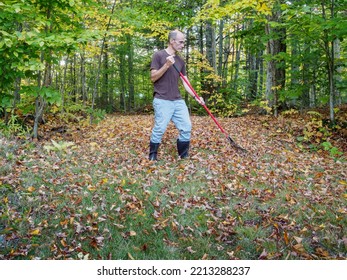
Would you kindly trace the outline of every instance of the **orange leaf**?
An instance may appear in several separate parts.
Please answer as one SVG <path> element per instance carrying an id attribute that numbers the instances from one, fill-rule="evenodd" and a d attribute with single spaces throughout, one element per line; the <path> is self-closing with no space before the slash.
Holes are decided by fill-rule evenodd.
<path id="1" fill-rule="evenodd" d="M 286 231 L 282 234 L 284 235 L 284 240 L 286 245 L 290 244 L 289 243 L 289 240 L 287 232 Z"/>
<path id="2" fill-rule="evenodd" d="M 68 246 L 65 240 L 63 239 L 59 242 L 61 243 L 63 247 L 67 247 Z"/>

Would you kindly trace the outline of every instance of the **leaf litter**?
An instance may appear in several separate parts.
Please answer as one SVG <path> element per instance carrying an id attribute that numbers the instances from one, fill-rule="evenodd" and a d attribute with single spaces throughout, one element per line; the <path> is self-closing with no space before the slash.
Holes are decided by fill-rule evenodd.
<path id="1" fill-rule="evenodd" d="M 15 143 L 1 138 L 3 144 L 12 147 L 13 157 L 6 153 L 1 162 L 12 169 L 2 171 L 0 178 L 2 197 L 0 233 L 0 257 L 5 259 L 32 258 L 62 259 L 151 258 L 158 246 L 170 253 L 169 258 L 214 259 L 346 259 L 346 212 L 346 161 L 342 155 L 338 160 L 322 150 L 312 152 L 297 145 L 295 134 L 286 130 L 280 121 L 265 116 L 257 118 L 251 116 L 227 119 L 222 119 L 222 125 L 236 142 L 248 150 L 247 154 L 239 154 L 218 130 L 208 117 L 192 116 L 193 128 L 189 160 L 179 160 L 174 142 L 178 132 L 170 123 L 159 150 L 159 161 L 154 163 L 147 160 L 148 146 L 154 116 L 124 116 L 114 115 L 93 126 L 71 127 L 67 135 L 56 135 L 35 144 Z M 50 248 L 40 256 L 41 247 Z M 118 250 L 109 244 L 118 243 Z"/>

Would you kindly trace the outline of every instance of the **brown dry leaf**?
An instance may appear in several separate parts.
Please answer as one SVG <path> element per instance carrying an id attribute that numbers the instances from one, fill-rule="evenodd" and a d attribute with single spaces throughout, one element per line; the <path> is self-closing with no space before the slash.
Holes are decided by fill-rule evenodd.
<path id="1" fill-rule="evenodd" d="M 322 257 L 327 258 L 330 256 L 329 252 L 320 247 L 318 248 L 316 248 L 316 254 Z"/>
<path id="2" fill-rule="evenodd" d="M 305 249 L 302 243 L 299 243 L 293 246 L 294 250 L 300 253 L 304 253 L 305 251 Z"/>

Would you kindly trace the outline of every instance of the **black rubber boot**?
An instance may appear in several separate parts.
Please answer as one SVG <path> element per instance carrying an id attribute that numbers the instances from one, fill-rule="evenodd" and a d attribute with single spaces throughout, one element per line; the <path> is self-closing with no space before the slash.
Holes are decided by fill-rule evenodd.
<path id="1" fill-rule="evenodd" d="M 157 154 L 160 143 L 156 143 L 150 142 L 150 149 L 149 156 L 149 160 L 153 160 L 151 161 L 157 160 Z"/>
<path id="2" fill-rule="evenodd" d="M 178 153 L 181 159 L 187 158 L 189 154 L 189 151 L 190 141 L 183 141 L 177 140 L 177 145 Z"/>

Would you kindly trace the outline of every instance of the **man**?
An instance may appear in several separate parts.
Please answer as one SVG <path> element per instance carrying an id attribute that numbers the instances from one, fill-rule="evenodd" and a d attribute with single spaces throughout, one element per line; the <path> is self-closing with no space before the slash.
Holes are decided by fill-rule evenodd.
<path id="1" fill-rule="evenodd" d="M 178 154 L 181 159 L 188 157 L 190 143 L 191 131 L 192 126 L 187 106 L 179 91 L 178 83 L 180 75 L 172 65 L 174 64 L 186 79 L 186 68 L 183 59 L 176 54 L 183 49 L 185 41 L 185 35 L 178 30 L 174 30 L 169 33 L 168 40 L 168 45 L 166 49 L 156 52 L 153 56 L 150 68 L 150 72 L 151 80 L 154 84 L 154 98 L 153 103 L 155 118 L 155 122 L 150 139 L 150 145 L 149 160 L 157 160 L 157 152 L 163 136 L 170 121 L 174 123 L 179 132 L 177 143 Z M 182 80 L 185 90 L 201 104 L 205 104 L 203 100 L 195 97 L 194 93 L 184 81 Z"/>

